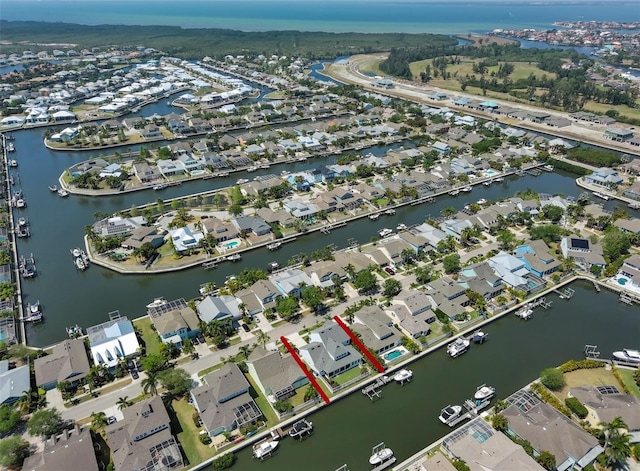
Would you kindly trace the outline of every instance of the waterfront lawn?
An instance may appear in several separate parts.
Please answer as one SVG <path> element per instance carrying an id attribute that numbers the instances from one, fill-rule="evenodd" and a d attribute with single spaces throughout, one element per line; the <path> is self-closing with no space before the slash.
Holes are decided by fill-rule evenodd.
<path id="1" fill-rule="evenodd" d="M 357 377 L 361 374 L 360 367 L 354 367 L 332 378 L 335 383 L 340 385 L 352 380 Z"/>
<path id="2" fill-rule="evenodd" d="M 287 399 L 294 407 L 296 407 L 304 403 L 304 397 L 308 386 L 306 384 L 305 386 L 298 388 L 295 395 Z"/>
<path id="3" fill-rule="evenodd" d="M 640 388 L 635 382 L 633 378 L 634 370 L 623 368 L 618 368 L 618 372 L 623 382 L 627 387 L 631 394 L 635 395 L 636 397 L 640 398 Z"/>
<path id="4" fill-rule="evenodd" d="M 616 106 L 608 104 L 598 103 L 592 101 L 588 101 L 584 106 L 584 110 L 593 112 L 599 114 L 605 114 L 608 110 L 613 110 L 617 111 L 620 115 L 625 116 L 629 118 L 636 119 L 640 119 L 640 109 L 631 108 L 626 105 L 616 105 Z"/>
<path id="5" fill-rule="evenodd" d="M 568 396 L 569 389 L 577 386 L 588 385 L 599 386 L 612 385 L 622 390 L 619 382 L 611 370 L 606 370 L 603 364 L 603 368 L 583 369 L 577 370 L 563 374 L 567 384 L 563 389 L 554 393 L 558 398 L 564 401 Z"/>
<path id="6" fill-rule="evenodd" d="M 145 345 L 145 354 L 147 355 L 155 353 L 159 353 L 160 349 L 161 341 L 159 336 L 156 331 L 152 329 L 152 322 L 150 318 L 146 317 L 134 321 L 134 325 L 139 329 L 141 333 L 142 339 Z"/>
<path id="7" fill-rule="evenodd" d="M 251 388 L 249 392 L 251 396 L 262 412 L 266 420 L 267 428 L 271 427 L 279 423 L 278 417 L 266 398 L 257 386 L 253 378 L 249 374 L 245 374 L 245 376 L 250 383 L 251 384 Z"/>
<path id="8" fill-rule="evenodd" d="M 191 465 L 207 460 L 216 454 L 215 448 L 202 444 L 199 439 L 199 432 L 204 428 L 197 428 L 193 420 L 194 407 L 189 404 L 186 399 L 172 400 L 171 407 L 167 408 L 171 420 L 172 432 L 176 434 L 179 441 L 183 449 L 187 459 Z"/>

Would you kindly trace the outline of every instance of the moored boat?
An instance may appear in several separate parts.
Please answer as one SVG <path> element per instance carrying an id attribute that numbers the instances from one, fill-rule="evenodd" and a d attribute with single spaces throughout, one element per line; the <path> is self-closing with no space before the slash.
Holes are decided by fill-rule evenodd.
<path id="1" fill-rule="evenodd" d="M 147 310 L 148 309 L 155 308 L 168 304 L 168 301 L 163 297 L 157 297 L 150 303 L 146 305 Z"/>
<path id="2" fill-rule="evenodd" d="M 470 192 L 472 191 L 472 187 L 470 186 L 466 186 L 461 189 L 462 192 Z"/>
<path id="3" fill-rule="evenodd" d="M 403 369 L 396 373 L 393 377 L 394 381 L 398 382 L 399 383 L 403 383 L 412 379 L 413 374 L 412 370 L 407 369 Z"/>
<path id="4" fill-rule="evenodd" d="M 516 316 L 524 320 L 528 320 L 532 317 L 533 311 L 531 307 L 527 304 L 521 308 L 516 312 Z"/>
<path id="5" fill-rule="evenodd" d="M 233 254 L 227 257 L 226 260 L 234 262 L 241 260 L 241 255 L 236 253 L 237 254 Z"/>
<path id="6" fill-rule="evenodd" d="M 153 186 L 153 190 L 157 190 L 155 191 L 161 190 L 166 188 L 166 184 L 158 184 Z"/>
<path id="7" fill-rule="evenodd" d="M 76 338 L 83 335 L 83 332 L 81 327 L 80 327 L 76 324 L 75 326 L 67 327 L 66 326 L 66 331 L 70 339 L 71 338 Z"/>
<path id="8" fill-rule="evenodd" d="M 280 442 L 273 440 L 267 440 L 257 444 L 253 446 L 253 457 L 259 459 L 263 459 L 270 456 L 277 448 Z"/>
<path id="9" fill-rule="evenodd" d="M 479 386 L 474 394 L 474 400 L 477 401 L 482 402 L 493 397 L 495 394 L 495 388 L 491 386 L 483 385 Z"/>
<path id="10" fill-rule="evenodd" d="M 461 415 L 462 411 L 462 406 L 458 405 L 449 405 L 442 409 L 440 414 L 439 419 L 443 424 L 452 426 L 451 424 Z"/>
<path id="11" fill-rule="evenodd" d="M 630 202 L 627 206 L 631 209 L 637 210 L 640 209 L 640 203 Z"/>
<path id="12" fill-rule="evenodd" d="M 273 251 L 279 249 L 282 245 L 282 243 L 280 242 L 274 242 L 267 245 L 267 249 Z"/>
<path id="13" fill-rule="evenodd" d="M 292 428 L 289 431 L 289 436 L 293 438 L 302 438 L 305 436 L 310 434 L 313 430 L 313 424 L 305 419 L 301 419 L 293 424 Z"/>
<path id="14" fill-rule="evenodd" d="M 30 315 L 39 314 L 41 313 L 41 308 L 40 301 L 38 300 L 34 303 L 29 303 L 28 306 L 28 310 Z"/>
<path id="15" fill-rule="evenodd" d="M 408 229 L 407 228 L 407 226 L 403 223 L 397 225 L 396 230 L 400 231 Z"/>
<path id="16" fill-rule="evenodd" d="M 48 186 L 49 191 L 53 193 L 57 192 L 58 190 L 58 189 L 57 185 L 52 185 Z"/>
<path id="17" fill-rule="evenodd" d="M 373 448 L 372 453 L 369 459 L 369 464 L 373 466 L 378 466 L 386 462 L 391 461 L 394 457 L 393 451 L 389 448 L 386 447 L 384 443 L 380 443 Z"/>
<path id="18" fill-rule="evenodd" d="M 622 362 L 636 365 L 640 365 L 640 351 L 632 349 L 626 349 L 626 348 L 620 351 L 614 351 L 613 354 L 614 360 Z"/>
<path id="19" fill-rule="evenodd" d="M 375 214 L 371 214 L 368 216 L 370 220 L 375 220 L 379 219 L 380 215 L 380 213 L 373 213 Z"/>
<path id="20" fill-rule="evenodd" d="M 274 261 L 269 263 L 267 269 L 270 274 L 280 268 L 280 264 L 279 263 Z"/>
<path id="21" fill-rule="evenodd" d="M 463 354 L 469 350 L 470 344 L 470 340 L 460 337 L 451 343 L 447 347 L 447 352 L 453 359 Z"/>
<path id="22" fill-rule="evenodd" d="M 69 196 L 69 192 L 66 189 L 62 188 L 60 189 L 58 189 L 57 192 L 58 196 L 63 197 L 63 198 Z"/>
<path id="23" fill-rule="evenodd" d="M 392 229 L 384 228 L 378 232 L 380 237 L 383 238 L 393 234 L 393 230 Z"/>
<path id="24" fill-rule="evenodd" d="M 77 258 L 82 256 L 82 251 L 80 248 L 76 247 L 76 248 L 71 249 L 71 253 L 74 258 Z"/>
<path id="25" fill-rule="evenodd" d="M 83 271 L 87 268 L 87 267 L 82 257 L 77 257 L 74 262 L 77 269 Z"/>
<path id="26" fill-rule="evenodd" d="M 603 199 L 606 201 L 608 201 L 610 198 L 610 196 L 606 194 L 599 192 L 592 192 L 593 196 Z"/>
<path id="27" fill-rule="evenodd" d="M 394 215 L 396 214 L 396 210 L 394 208 L 390 208 L 386 210 L 385 209 L 385 214 L 388 215 Z"/>
<path id="28" fill-rule="evenodd" d="M 488 335 L 487 333 L 482 331 L 483 330 L 479 330 L 474 333 L 474 334 L 472 338 L 473 342 L 479 344 L 483 343 L 488 339 Z"/>

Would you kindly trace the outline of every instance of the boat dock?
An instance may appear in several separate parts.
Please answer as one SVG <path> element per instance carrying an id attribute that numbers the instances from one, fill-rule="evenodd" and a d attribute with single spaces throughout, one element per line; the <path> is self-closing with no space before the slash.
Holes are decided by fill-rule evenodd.
<path id="1" fill-rule="evenodd" d="M 362 393 L 366 396 L 372 401 L 377 398 L 381 398 L 381 387 L 387 384 L 392 381 L 392 378 L 386 376 L 382 376 L 377 378 L 375 382 L 369 385 L 362 389 Z"/>
<path id="2" fill-rule="evenodd" d="M 395 456 L 393 456 L 393 457 L 385 461 L 379 465 L 373 468 L 372 467 L 372 471 L 382 471 L 386 469 L 396 462 L 397 460 Z"/>
<path id="3" fill-rule="evenodd" d="M 434 196 L 430 195 L 418 199 L 412 202 L 411 201 L 411 206 L 415 206 L 424 203 L 433 203 L 435 200 Z"/>
<path id="4" fill-rule="evenodd" d="M 450 427 L 454 427 L 463 421 L 475 418 L 479 415 L 480 412 L 489 406 L 491 402 L 491 397 L 482 401 L 474 401 L 470 399 L 465 400 L 463 406 L 467 411 L 466 413 L 462 414 L 454 420 L 447 423 Z"/>
<path id="5" fill-rule="evenodd" d="M 551 290 L 555 293 L 558 294 L 558 295 L 560 299 L 569 300 L 571 299 L 575 292 L 572 288 L 566 287 L 561 291 L 557 289 Z"/>
<path id="6" fill-rule="evenodd" d="M 549 309 L 552 305 L 552 301 L 547 301 L 545 297 L 543 297 L 536 300 L 537 301 L 532 301 L 530 304 L 531 307 L 541 307 L 545 310 Z"/>
<path id="7" fill-rule="evenodd" d="M 331 224 L 325 226 L 320 229 L 320 232 L 327 235 L 330 234 L 331 230 L 339 228 L 346 227 L 348 223 L 344 222 L 339 223 Z"/>
<path id="8" fill-rule="evenodd" d="M 20 256 L 19 263 L 19 270 L 23 277 L 24 278 L 31 278 L 37 276 L 37 271 L 33 254 L 28 257 Z"/>
<path id="9" fill-rule="evenodd" d="M 632 305 L 634 303 L 640 303 L 640 297 L 631 293 L 624 291 L 623 290 L 620 294 L 619 298 L 619 302 L 622 302 L 628 305 Z"/>

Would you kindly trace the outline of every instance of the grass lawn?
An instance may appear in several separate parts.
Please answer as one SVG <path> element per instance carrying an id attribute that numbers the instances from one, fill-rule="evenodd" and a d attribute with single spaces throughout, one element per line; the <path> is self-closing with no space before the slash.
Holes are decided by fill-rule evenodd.
<path id="1" fill-rule="evenodd" d="M 583 108 L 585 111 L 589 111 L 600 114 L 605 114 L 605 112 L 612 109 L 618 111 L 622 115 L 631 118 L 640 119 L 640 109 L 629 108 L 627 105 L 617 105 L 617 106 L 590 101 L 585 104 Z"/>
<path id="2" fill-rule="evenodd" d="M 191 465 L 201 462 L 215 455 L 215 448 L 202 444 L 199 439 L 199 433 L 202 428 L 197 428 L 194 423 L 192 416 L 195 409 L 185 399 L 171 401 L 173 412 L 168 409 L 172 424 L 172 431 L 176 433 L 177 437 L 180 442 L 188 460 Z"/>
<path id="3" fill-rule="evenodd" d="M 632 394 L 639 398 L 640 398 L 640 387 L 634 382 L 633 376 L 634 370 L 627 369 L 623 368 L 618 368 L 618 372 L 624 383 Z"/>
<path id="4" fill-rule="evenodd" d="M 613 372 L 605 369 L 603 364 L 603 368 L 585 369 L 578 370 L 563 374 L 567 384 L 562 390 L 553 393 L 562 400 L 566 399 L 570 388 L 585 385 L 601 386 L 608 385 L 612 385 L 621 389 L 621 387 Z"/>
<path id="5" fill-rule="evenodd" d="M 360 369 L 360 368 L 355 367 L 336 376 L 333 379 L 336 383 L 340 385 L 345 383 L 357 377 L 361 374 Z"/>
<path id="6" fill-rule="evenodd" d="M 217 364 L 202 370 L 198 372 L 198 376 L 201 377 L 213 371 L 220 369 L 224 364 L 225 363 L 219 363 Z"/>
<path id="7" fill-rule="evenodd" d="M 140 330 L 142 335 L 142 339 L 145 345 L 146 355 L 155 353 L 159 353 L 160 349 L 161 341 L 159 336 L 156 331 L 152 330 L 152 322 L 150 318 L 146 317 L 134 321 L 135 326 L 137 326 Z"/>
<path id="8" fill-rule="evenodd" d="M 273 328 L 275 328 L 287 323 L 287 321 L 281 319 L 271 324 Z"/>
<path id="9" fill-rule="evenodd" d="M 430 332 L 428 336 L 427 334 L 427 342 L 430 346 L 432 340 L 436 338 L 441 336 L 443 333 L 443 325 L 438 321 L 437 321 L 430 324 Z"/>
<path id="10" fill-rule="evenodd" d="M 370 73 L 381 76 L 386 76 L 387 74 L 380 70 L 379 65 L 385 58 L 379 58 L 382 56 L 374 57 L 372 56 L 358 63 L 358 70 L 364 73 Z"/>
<path id="11" fill-rule="evenodd" d="M 251 375 L 245 375 L 251 385 L 250 394 L 262 412 L 266 420 L 267 428 L 271 427 L 277 424 L 279 421 L 278 417 L 266 398 L 261 392 L 257 386 Z"/>
<path id="12" fill-rule="evenodd" d="M 298 388 L 295 395 L 287 399 L 294 407 L 296 407 L 304 403 L 304 398 L 306 390 L 308 386 L 305 385 L 305 386 Z"/>

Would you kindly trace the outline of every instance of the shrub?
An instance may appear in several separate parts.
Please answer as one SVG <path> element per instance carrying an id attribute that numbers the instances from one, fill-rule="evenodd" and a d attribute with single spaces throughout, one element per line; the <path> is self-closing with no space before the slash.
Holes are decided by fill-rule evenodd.
<path id="1" fill-rule="evenodd" d="M 207 434 L 200 434 L 199 437 L 200 442 L 205 445 L 209 445 L 212 441 L 211 437 Z"/>
<path id="2" fill-rule="evenodd" d="M 464 461 L 460 460 L 455 460 L 457 461 L 453 461 L 452 463 L 454 467 L 457 471 L 470 471 L 470 467 Z"/>
<path id="3" fill-rule="evenodd" d="M 541 383 L 549 389 L 555 391 L 562 389 L 566 384 L 563 373 L 560 369 L 556 368 L 548 368 L 543 370 L 540 376 Z"/>
<path id="4" fill-rule="evenodd" d="M 635 460 L 640 461 L 640 443 L 636 443 L 632 448 L 632 456 L 633 456 Z"/>
<path id="5" fill-rule="evenodd" d="M 562 373 L 566 373 L 580 369 L 587 369 L 600 368 L 604 367 L 604 363 L 594 360 L 586 359 L 581 360 L 571 360 L 559 366 L 558 368 Z"/>
<path id="6" fill-rule="evenodd" d="M 234 464 L 236 460 L 236 456 L 232 453 L 227 453 L 217 458 L 213 462 L 213 466 L 216 471 L 222 470 L 230 467 Z"/>
<path id="7" fill-rule="evenodd" d="M 588 410 L 586 408 L 577 398 L 573 397 L 568 397 L 570 398 L 565 399 L 565 404 L 578 418 L 582 419 L 586 418 L 588 414 Z"/>

